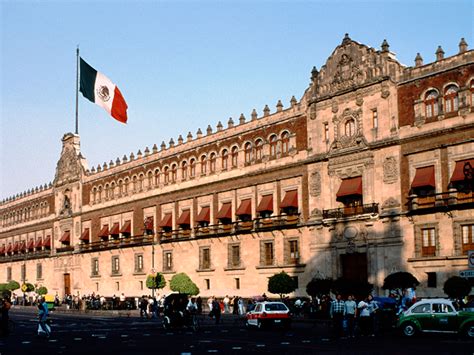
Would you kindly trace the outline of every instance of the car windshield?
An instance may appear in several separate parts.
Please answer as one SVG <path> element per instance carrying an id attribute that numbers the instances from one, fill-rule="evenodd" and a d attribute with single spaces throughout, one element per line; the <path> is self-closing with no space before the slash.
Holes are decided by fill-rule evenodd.
<path id="1" fill-rule="evenodd" d="M 265 311 L 286 311 L 287 309 L 287 308 L 284 304 L 278 303 L 272 303 L 270 304 L 266 304 L 265 307 Z"/>

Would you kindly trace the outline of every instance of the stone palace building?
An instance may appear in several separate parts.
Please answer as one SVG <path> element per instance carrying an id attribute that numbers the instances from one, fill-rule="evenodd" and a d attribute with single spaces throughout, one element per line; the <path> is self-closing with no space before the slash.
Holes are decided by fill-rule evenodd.
<path id="1" fill-rule="evenodd" d="M 298 101 L 294 96 L 286 108 L 279 100 L 273 113 L 266 105 L 261 116 L 254 110 L 248 119 L 244 116 L 186 136 L 89 169 L 80 149 L 80 136 L 69 133 L 62 138 L 62 149 L 53 182 L 4 199 L 0 205 L 0 284 L 12 280 L 46 286 L 51 294 L 87 293 L 139 295 L 150 292 L 145 285 L 146 276 L 153 271 L 163 273 L 168 282 L 175 273 L 186 272 L 198 286 L 202 296 L 228 295 L 255 296 L 267 291 L 268 277 L 283 270 L 293 277 L 298 286 L 294 296 L 306 295 L 306 285 L 313 277 L 367 281 L 375 285 L 375 292 L 383 293 L 381 287 L 386 276 L 397 271 L 409 271 L 420 280 L 418 296 L 443 296 L 442 286 L 447 278 L 468 269 L 467 252 L 474 249 L 474 197 L 473 193 L 474 139 L 474 52 L 461 40 L 458 53 L 445 57 L 441 47 L 436 51 L 433 62 L 425 64 L 419 53 L 412 68 L 400 64 L 384 39 L 380 50 L 355 42 L 347 34 L 320 69 L 312 68 L 310 83 Z"/>

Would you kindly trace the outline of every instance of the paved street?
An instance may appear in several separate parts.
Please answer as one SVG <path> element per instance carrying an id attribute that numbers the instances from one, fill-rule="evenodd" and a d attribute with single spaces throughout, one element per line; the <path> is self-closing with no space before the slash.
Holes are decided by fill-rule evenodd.
<path id="1" fill-rule="evenodd" d="M 327 325 L 310 322 L 295 321 L 290 331 L 278 330 L 247 330 L 239 319 L 231 316 L 224 316 L 222 325 L 217 326 L 208 318 L 203 316 L 201 320 L 201 329 L 195 333 L 185 329 L 166 331 L 162 328 L 160 320 L 142 320 L 133 314 L 129 317 L 110 317 L 103 315 L 53 313 L 52 318 L 53 322 L 51 339 L 45 339 L 36 337 L 37 321 L 33 308 L 24 310 L 12 309 L 11 316 L 15 323 L 15 329 L 7 339 L 0 339 L 0 355 L 19 354 L 150 354 L 154 353 L 189 354 L 219 353 L 224 354 L 269 353 L 285 353 L 290 354 L 315 353 L 390 354 L 424 353 L 437 354 L 474 354 L 474 342 L 452 336 L 421 336 L 414 339 L 406 339 L 392 332 L 382 337 L 350 340 L 346 339 L 337 341 L 331 339 Z"/>

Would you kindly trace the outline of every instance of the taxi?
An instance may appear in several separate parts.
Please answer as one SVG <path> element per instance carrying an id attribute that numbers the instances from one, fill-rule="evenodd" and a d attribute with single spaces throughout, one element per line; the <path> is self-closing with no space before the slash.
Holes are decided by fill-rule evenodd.
<path id="1" fill-rule="evenodd" d="M 415 303 L 406 311 L 402 314 L 398 320 L 397 325 L 404 336 L 411 337 L 418 333 L 426 333 L 430 332 L 443 333 L 453 333 L 463 335 L 474 340 L 474 312 L 468 311 L 457 310 L 450 299 L 427 299 Z"/>
<path id="2" fill-rule="evenodd" d="M 257 302 L 253 310 L 249 311 L 246 316 L 246 328 L 255 327 L 260 329 L 264 327 L 271 326 L 281 326 L 285 328 L 289 328 L 291 324 L 291 316 L 289 308 L 282 302 L 270 302 L 267 301 L 263 302 Z"/>

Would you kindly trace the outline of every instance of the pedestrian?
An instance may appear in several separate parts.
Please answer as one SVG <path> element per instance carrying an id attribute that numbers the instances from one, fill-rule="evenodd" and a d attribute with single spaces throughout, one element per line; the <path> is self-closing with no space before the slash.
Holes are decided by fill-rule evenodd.
<path id="1" fill-rule="evenodd" d="M 211 312 L 215 318 L 215 323 L 216 325 L 220 323 L 221 313 L 221 308 L 219 302 L 216 298 L 213 298 L 212 304 L 212 308 Z"/>
<path id="2" fill-rule="evenodd" d="M 338 293 L 335 300 L 332 301 L 330 308 L 330 316 L 333 321 L 333 329 L 335 338 L 339 338 L 343 336 L 343 323 L 345 312 L 345 303 L 342 299 L 342 295 Z"/>
<path id="3" fill-rule="evenodd" d="M 355 321 L 357 305 L 352 294 L 350 294 L 345 302 L 345 319 L 347 323 L 347 333 L 348 337 L 353 338 L 355 337 Z"/>
<path id="4" fill-rule="evenodd" d="M 238 299 L 238 311 L 239 315 L 243 315 L 245 313 L 244 308 L 244 302 L 242 298 L 240 296 Z"/>
<path id="5" fill-rule="evenodd" d="M 0 335 L 5 337 L 9 335 L 9 329 L 8 325 L 9 321 L 9 311 L 12 305 L 9 298 L 8 297 L 4 297 L 0 308 L 1 319 L 0 320 Z"/>
<path id="6" fill-rule="evenodd" d="M 378 313 L 379 307 L 377 301 L 374 300 L 372 295 L 368 295 L 368 299 L 367 297 L 368 303 L 368 308 L 370 315 L 370 322 L 371 322 L 370 327 L 371 333 L 369 335 L 374 336 L 378 334 Z"/>
<path id="7" fill-rule="evenodd" d="M 48 338 L 49 338 L 51 333 L 51 329 L 48 323 L 48 306 L 43 296 L 38 303 L 38 317 L 39 321 L 38 330 L 38 335 L 42 335 L 43 334 Z"/>
<path id="8" fill-rule="evenodd" d="M 361 334 L 361 335 L 366 336 L 368 336 L 372 334 L 372 325 L 370 312 L 369 305 L 369 299 L 368 297 L 365 299 L 360 301 L 357 307 L 358 309 L 358 318 L 360 326 Z"/>
<path id="9" fill-rule="evenodd" d="M 230 313 L 230 310 L 229 306 L 230 300 L 228 295 L 227 294 L 223 300 L 224 306 L 224 312 L 227 313 L 225 314 Z"/>
<path id="10" fill-rule="evenodd" d="M 119 302 L 119 308 L 121 309 L 125 309 L 126 307 L 125 308 L 126 302 L 126 298 L 123 292 L 120 296 L 119 300 L 120 304 Z"/>
<path id="11" fill-rule="evenodd" d="M 197 310 L 198 314 L 202 314 L 202 299 L 199 295 L 196 300 Z"/>
<path id="12" fill-rule="evenodd" d="M 209 314 L 212 316 L 213 315 L 212 310 L 213 306 L 214 296 L 210 297 L 207 301 L 207 302 L 209 310 Z"/>

